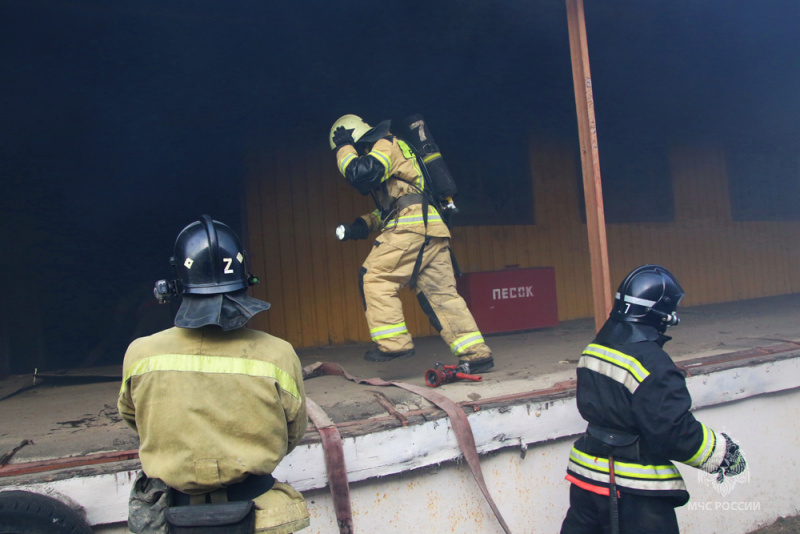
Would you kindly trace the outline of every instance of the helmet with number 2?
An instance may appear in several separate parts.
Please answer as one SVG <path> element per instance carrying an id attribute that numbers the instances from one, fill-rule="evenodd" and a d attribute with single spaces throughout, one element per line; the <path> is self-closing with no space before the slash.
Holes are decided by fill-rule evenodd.
<path id="1" fill-rule="evenodd" d="M 650 325 L 656 327 L 660 332 L 664 332 L 669 326 L 677 325 L 680 321 L 675 311 L 685 293 L 674 276 L 664 267 L 657 265 L 643 265 L 631 271 L 619 286 L 610 317 L 622 321 Z"/>
<path id="2" fill-rule="evenodd" d="M 159 280 L 155 286 L 154 293 L 159 302 L 165 303 L 182 296 L 182 302 L 175 318 L 175 325 L 184 328 L 198 328 L 208 325 L 218 325 L 225 331 L 241 327 L 254 315 L 269 308 L 270 304 L 245 294 L 248 287 L 257 283 L 258 279 L 248 273 L 243 249 L 240 240 L 231 228 L 207 215 L 203 215 L 199 220 L 185 227 L 177 237 L 170 262 L 175 271 L 176 280 Z"/>
<path id="3" fill-rule="evenodd" d="M 175 243 L 174 254 L 171 260 L 179 282 L 179 292 L 189 294 L 213 294 L 230 292 L 247 288 L 249 277 L 246 267 L 244 253 L 238 237 L 226 224 L 211 219 L 208 215 L 203 215 L 200 220 L 185 227 L 178 236 Z"/>

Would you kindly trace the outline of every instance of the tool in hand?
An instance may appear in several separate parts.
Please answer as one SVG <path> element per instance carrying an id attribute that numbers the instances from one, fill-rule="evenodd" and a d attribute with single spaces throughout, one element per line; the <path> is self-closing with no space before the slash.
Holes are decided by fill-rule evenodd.
<path id="1" fill-rule="evenodd" d="M 433 369 L 427 371 L 425 377 L 426 384 L 431 387 L 437 387 L 443 384 L 454 382 L 460 380 L 468 380 L 477 382 L 482 381 L 482 376 L 468 374 L 457 371 L 457 365 L 442 365 L 438 362 Z"/>

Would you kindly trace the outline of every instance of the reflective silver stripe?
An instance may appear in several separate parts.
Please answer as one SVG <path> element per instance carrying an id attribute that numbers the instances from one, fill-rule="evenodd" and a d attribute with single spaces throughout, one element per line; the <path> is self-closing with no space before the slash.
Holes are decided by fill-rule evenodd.
<path id="1" fill-rule="evenodd" d="M 627 295 L 621 297 L 620 293 L 616 293 L 616 300 L 622 300 L 629 303 L 646 307 L 653 307 L 656 303 L 656 301 L 652 301 L 631 296 Z"/>
<path id="2" fill-rule="evenodd" d="M 685 485 L 677 468 L 673 464 L 659 465 L 647 465 L 627 462 L 615 461 L 615 467 L 616 483 L 621 486 L 637 489 L 654 490 L 664 490 L 685 489 Z M 569 470 L 586 478 L 607 484 L 609 483 L 609 470 L 607 458 L 592 456 L 573 448 L 570 454 Z"/>
<path id="3" fill-rule="evenodd" d="M 725 456 L 727 445 L 725 438 L 721 434 L 717 434 L 711 429 L 703 425 L 704 433 L 704 438 L 700 448 L 696 454 L 684 463 L 704 470 L 708 472 L 712 472 L 718 468 Z"/>
<path id="4" fill-rule="evenodd" d="M 405 322 L 397 324 L 378 327 L 370 330 L 371 339 L 376 340 L 394 337 L 401 334 L 408 333 L 408 332 Z"/>
<path id="5" fill-rule="evenodd" d="M 485 342 L 480 332 L 474 332 L 465 335 L 455 340 L 450 346 L 451 350 L 454 355 L 458 355 L 465 351 L 468 348 L 476 344 Z"/>
<path id="6" fill-rule="evenodd" d="M 590 344 L 584 351 L 578 363 L 578 368 L 586 368 L 615 380 L 624 386 L 633 394 L 643 380 L 649 376 L 649 372 L 634 358 L 621 352 L 596 344 Z"/>
<path id="7" fill-rule="evenodd" d="M 578 367 L 588 369 L 610 378 L 620 383 L 633 395 L 640 384 L 631 375 L 628 371 L 610 363 L 595 358 L 582 355 L 579 360 Z"/>
<path id="8" fill-rule="evenodd" d="M 348 165 L 351 161 L 357 157 L 356 154 L 350 153 L 343 157 L 339 165 L 339 169 L 343 177 L 346 173 L 346 169 Z"/>
<path id="9" fill-rule="evenodd" d="M 697 467 L 707 461 L 711 455 L 716 445 L 717 440 L 714 431 L 708 428 L 703 424 L 701 423 L 703 431 L 703 439 L 700 446 L 697 451 L 693 456 L 683 463 L 693 467 Z"/>
<path id="10" fill-rule="evenodd" d="M 682 478 L 658 480 L 636 479 L 627 478 L 619 475 L 615 468 L 615 483 L 619 486 L 633 489 L 657 491 L 674 490 L 686 490 L 686 486 Z M 609 484 L 609 477 L 607 473 L 603 474 L 585 468 L 580 465 L 570 461 L 568 470 L 590 480 L 605 484 Z"/>

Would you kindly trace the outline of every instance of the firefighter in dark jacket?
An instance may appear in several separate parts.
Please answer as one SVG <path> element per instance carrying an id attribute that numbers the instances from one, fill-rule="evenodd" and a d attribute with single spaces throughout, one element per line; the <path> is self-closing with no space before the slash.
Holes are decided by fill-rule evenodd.
<path id="1" fill-rule="evenodd" d="M 384 121 L 373 128 L 356 115 L 345 115 L 336 121 L 330 131 L 329 142 L 337 158 L 338 168 L 349 184 L 364 195 L 371 194 L 377 205 L 377 210 L 358 218 L 350 225 L 342 224 L 336 229 L 339 240 L 366 239 L 371 232 L 381 232 L 360 271 L 360 283 L 367 322 L 375 347 L 366 352 L 365 359 L 369 361 L 387 361 L 406 358 L 414 354 L 414 345 L 405 323 L 399 291 L 405 284 L 414 287 L 420 304 L 458 361 L 460 370 L 467 373 L 481 373 L 494 367 L 492 354 L 463 299 L 458 295 L 449 248 L 450 232 L 435 205 L 427 201 L 425 177 L 417 157 L 409 144 L 389 133 L 390 121 Z"/>
<path id="2" fill-rule="evenodd" d="M 672 460 L 716 474 L 719 480 L 742 473 L 746 465 L 738 446 L 726 434 L 715 431 L 695 419 L 691 412 L 691 398 L 683 375 L 662 347 L 670 338 L 664 334 L 667 328 L 679 322 L 675 311 L 684 293 L 674 276 L 660 265 L 646 265 L 634 269 L 620 285 L 610 317 L 582 354 L 577 367 L 577 405 L 582 416 L 588 423 L 587 431 L 575 442 L 570 455 L 567 478 L 571 482 L 570 507 L 562 526 L 561 534 L 618 532 L 627 533 L 678 533 L 679 529 L 674 508 L 685 504 L 690 499 L 683 480 Z"/>

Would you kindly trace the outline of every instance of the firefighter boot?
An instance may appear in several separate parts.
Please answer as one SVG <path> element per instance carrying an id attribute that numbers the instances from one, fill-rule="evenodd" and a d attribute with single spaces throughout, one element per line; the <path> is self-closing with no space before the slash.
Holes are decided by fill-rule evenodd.
<path id="1" fill-rule="evenodd" d="M 469 361 L 467 360 L 460 360 L 457 367 L 458 371 L 467 374 L 479 374 L 491 370 L 494 366 L 494 361 L 492 356 Z"/>
<path id="2" fill-rule="evenodd" d="M 408 350 L 395 352 L 384 352 L 376 347 L 367 351 L 364 356 L 364 359 L 368 361 L 379 362 L 385 362 L 387 361 L 404 359 L 412 356 L 416 353 L 414 347 Z"/>

